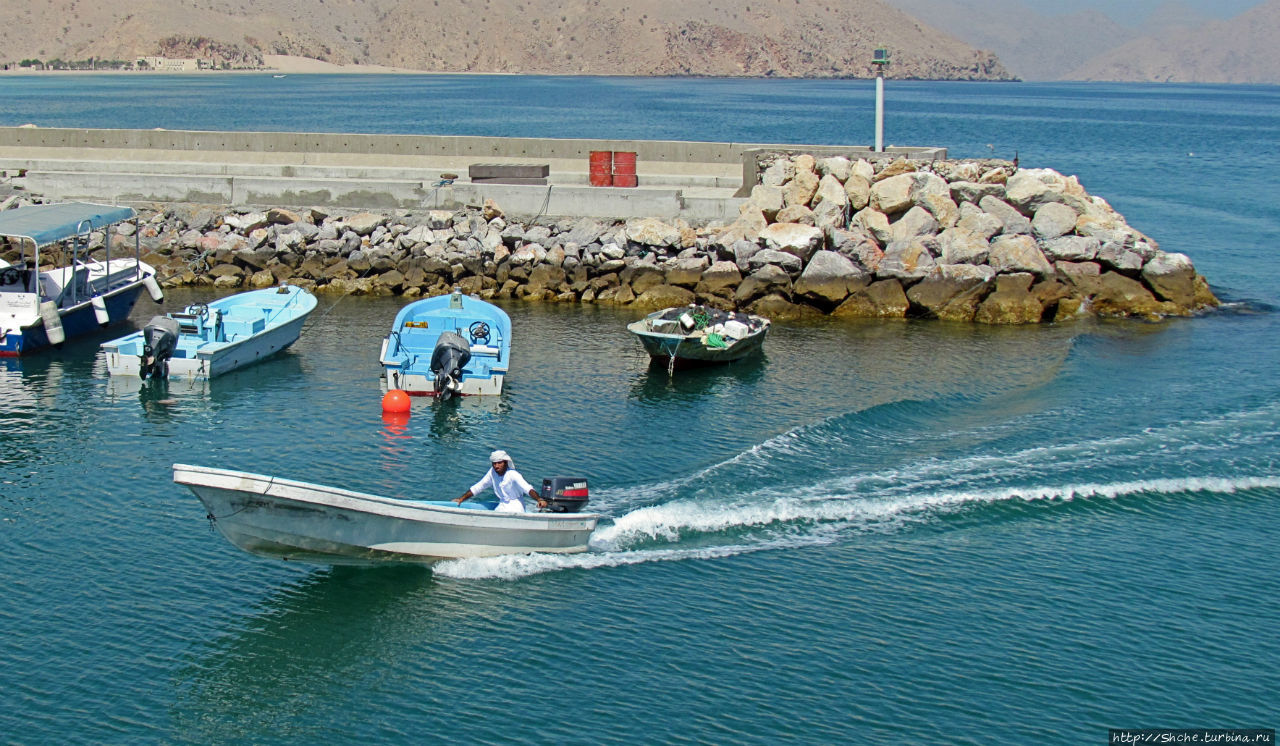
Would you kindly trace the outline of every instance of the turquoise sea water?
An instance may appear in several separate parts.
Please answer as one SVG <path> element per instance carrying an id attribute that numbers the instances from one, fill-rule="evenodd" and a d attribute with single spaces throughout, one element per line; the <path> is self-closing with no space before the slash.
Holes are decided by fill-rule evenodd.
<path id="1" fill-rule="evenodd" d="M 1276 248 L 1280 241 L 1280 89 L 1266 87 L 889 83 L 888 142 L 948 146 L 956 156 L 1000 155 L 1074 174 L 1167 250 L 1188 253 L 1228 306 L 1195 319 L 992 328 L 931 322 L 776 323 L 761 360 L 734 368 L 677 373 L 652 368 L 622 326 L 636 315 L 623 309 L 508 304 L 516 340 L 507 394 L 498 402 L 419 403 L 404 429 L 380 420 L 377 352 L 399 300 L 327 297 L 289 353 L 205 385 L 152 392 L 108 380 L 94 343 L 0 365 L 0 693 L 0 739 L 9 742 L 915 743 L 1104 744 L 1108 727 L 1277 727 L 1280 684 L 1280 495 Z M 125 76 L 0 78 L 0 124 L 619 137 L 866 143 L 872 89 L 869 82 L 293 75 L 169 78 Z M 233 467 L 397 496 L 456 496 L 474 481 L 494 447 L 509 449 L 525 476 L 586 475 L 604 520 L 587 555 L 446 562 L 432 570 L 334 569 L 256 559 L 209 530 L 197 500 L 169 480 L 173 461 Z M 165 309 L 208 295 L 171 291 Z M 142 299 L 133 320 L 142 324 L 157 308 Z"/>

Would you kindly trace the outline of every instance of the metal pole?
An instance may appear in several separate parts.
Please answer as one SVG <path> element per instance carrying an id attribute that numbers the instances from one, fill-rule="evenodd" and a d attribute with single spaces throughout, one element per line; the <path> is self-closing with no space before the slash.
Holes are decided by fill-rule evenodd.
<path id="1" fill-rule="evenodd" d="M 875 152 L 884 152 L 883 138 L 884 122 L 884 82 L 883 75 L 881 74 L 876 77 L 876 99 L 875 122 Z"/>

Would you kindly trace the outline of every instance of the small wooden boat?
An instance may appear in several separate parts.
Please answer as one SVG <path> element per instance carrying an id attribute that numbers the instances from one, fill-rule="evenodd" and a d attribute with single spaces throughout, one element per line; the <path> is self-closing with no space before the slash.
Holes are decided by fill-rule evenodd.
<path id="1" fill-rule="evenodd" d="M 661 309 L 627 326 L 628 330 L 639 338 L 645 350 L 654 360 L 667 362 L 676 367 L 723 363 L 739 360 L 761 349 L 771 321 L 761 316 L 737 312 L 729 312 L 698 305 Z"/>
<path id="2" fill-rule="evenodd" d="M 253 554 L 274 558 L 338 565 L 390 562 L 432 563 L 439 560 L 537 552 L 572 553 L 585 552 L 600 515 L 574 512 L 586 502 L 585 480 L 544 480 L 543 494 L 552 507 L 567 511 L 514 513 L 493 511 L 493 503 L 471 501 L 458 505 L 450 500 L 414 500 L 385 497 L 240 471 L 179 464 L 173 464 L 175 483 L 187 485 L 205 506 L 209 518 L 229 542 Z M 563 483 L 573 489 L 553 489 Z"/>
<path id="3" fill-rule="evenodd" d="M 456 287 L 451 294 L 425 298 L 406 305 L 396 316 L 390 334 L 383 340 L 380 357 L 387 389 L 399 389 L 411 395 L 429 395 L 447 399 L 452 396 L 491 395 L 501 394 L 509 364 L 511 344 L 511 320 L 503 310 L 478 298 L 465 296 Z"/>
<path id="4" fill-rule="evenodd" d="M 17 251 L 16 262 L 0 259 L 0 357 L 17 357 L 126 320 L 144 287 L 157 303 L 164 298 L 152 267 L 141 261 L 141 246 L 136 229 L 132 257 L 113 256 L 112 226 L 135 219 L 134 209 L 86 203 L 64 203 L 29 206 L 0 212 L 0 246 L 6 243 Z M 41 256 L 42 250 L 48 258 L 52 246 L 60 247 L 65 266 L 47 267 Z M 101 232 L 102 247 L 90 253 L 95 233 Z"/>
<path id="5" fill-rule="evenodd" d="M 296 286 L 282 285 L 278 287 L 240 293 L 203 304 L 191 304 L 182 312 L 153 318 L 141 331 L 103 343 L 110 375 L 155 378 L 209 379 L 265 358 L 288 347 L 298 339 L 303 323 L 318 304 L 313 294 Z"/>

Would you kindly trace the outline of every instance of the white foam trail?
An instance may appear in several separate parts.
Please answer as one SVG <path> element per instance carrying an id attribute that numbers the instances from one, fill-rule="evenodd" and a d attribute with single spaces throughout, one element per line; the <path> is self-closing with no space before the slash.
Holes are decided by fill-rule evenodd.
<path id="1" fill-rule="evenodd" d="M 890 497 L 781 497 L 768 504 L 713 504 L 685 501 L 642 508 L 627 514 L 593 533 L 590 552 L 571 555 L 531 554 L 445 561 L 434 565 L 436 575 L 460 579 L 515 579 L 557 570 L 615 567 L 651 562 L 714 559 L 754 552 L 831 544 L 840 540 L 852 528 L 871 530 L 900 527 L 926 520 L 933 513 L 955 510 L 974 504 L 987 504 L 1013 500 L 1036 501 L 1065 501 L 1090 498 L 1118 498 L 1135 494 L 1178 494 L 1204 492 L 1232 493 L 1252 489 L 1280 489 L 1280 476 L 1226 478 L 1212 477 L 1142 480 L 1105 484 L 1011 487 L 980 491 L 961 491 Z M 756 529 L 769 525 L 796 529 L 787 533 L 758 536 L 730 545 L 681 548 L 627 549 L 630 545 L 648 540 L 681 541 L 681 533 L 711 533 L 737 529 Z"/>
<path id="2" fill-rule="evenodd" d="M 1143 480 L 1103 484 L 1009 486 L 987 490 L 961 490 L 896 496 L 821 494 L 779 497 L 759 504 L 719 504 L 702 501 L 680 501 L 638 509 L 616 519 L 613 524 L 598 529 L 592 536 L 592 547 L 613 552 L 644 541 L 679 541 L 684 533 L 713 533 L 739 528 L 752 528 L 801 522 L 840 521 L 865 525 L 894 521 L 918 520 L 918 514 L 970 505 L 1016 500 L 1033 501 L 1041 500 L 1060 501 L 1099 497 L 1111 499 L 1141 493 L 1172 494 L 1207 492 L 1231 493 L 1246 489 L 1280 488 L 1280 477 L 1246 477 L 1236 478 L 1194 477 L 1190 478 Z"/>
<path id="3" fill-rule="evenodd" d="M 660 549 L 612 552 L 592 552 L 569 555 L 536 554 L 453 560 L 438 563 L 433 566 L 433 574 L 458 579 L 496 579 L 511 580 L 547 572 L 571 569 L 592 569 L 604 567 L 617 567 L 652 562 L 698 559 L 714 559 L 754 552 L 831 542 L 832 538 L 822 541 L 816 536 L 808 540 L 787 542 L 775 541 L 758 543 L 683 549 Z"/>
<path id="4" fill-rule="evenodd" d="M 1215 417 L 1174 422 L 1132 433 L 1076 442 L 1032 447 L 1009 453 L 974 455 L 950 459 L 926 459 L 890 471 L 847 477 L 842 486 L 850 489 L 860 485 L 884 488 L 905 484 L 917 488 L 931 482 L 940 484 L 994 477 L 1016 471 L 1035 473 L 1067 464 L 1075 469 L 1081 459 L 1087 458 L 1097 467 L 1147 460 L 1153 453 L 1185 452 L 1214 449 L 1216 443 L 1237 447 L 1245 443 L 1257 443 L 1280 436 L 1273 425 L 1280 412 L 1280 403 L 1269 403 L 1256 409 L 1224 413 Z M 663 502 L 695 486 L 705 485 L 726 469 L 740 473 L 745 466 L 768 465 L 773 458 L 790 455 L 802 456 L 813 447 L 838 448 L 838 444 L 811 442 L 805 437 L 848 415 L 836 415 L 818 422 L 800 426 L 751 447 L 730 458 L 686 476 L 662 482 L 619 489 L 601 490 L 592 500 L 606 513 L 611 508 L 627 509 L 638 504 Z M 930 441 L 1003 429 L 1003 425 L 956 433 L 928 435 Z M 1250 433 L 1244 432 L 1249 424 L 1262 424 L 1266 428 Z"/>

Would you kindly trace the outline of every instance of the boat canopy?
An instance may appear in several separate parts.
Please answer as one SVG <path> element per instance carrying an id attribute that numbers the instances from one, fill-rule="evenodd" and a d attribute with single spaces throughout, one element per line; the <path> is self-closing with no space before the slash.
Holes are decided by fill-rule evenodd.
<path id="1" fill-rule="evenodd" d="M 33 241 L 37 248 L 134 218 L 136 214 L 132 208 L 78 202 L 29 206 L 0 212 L 0 238 L 24 238 Z"/>

